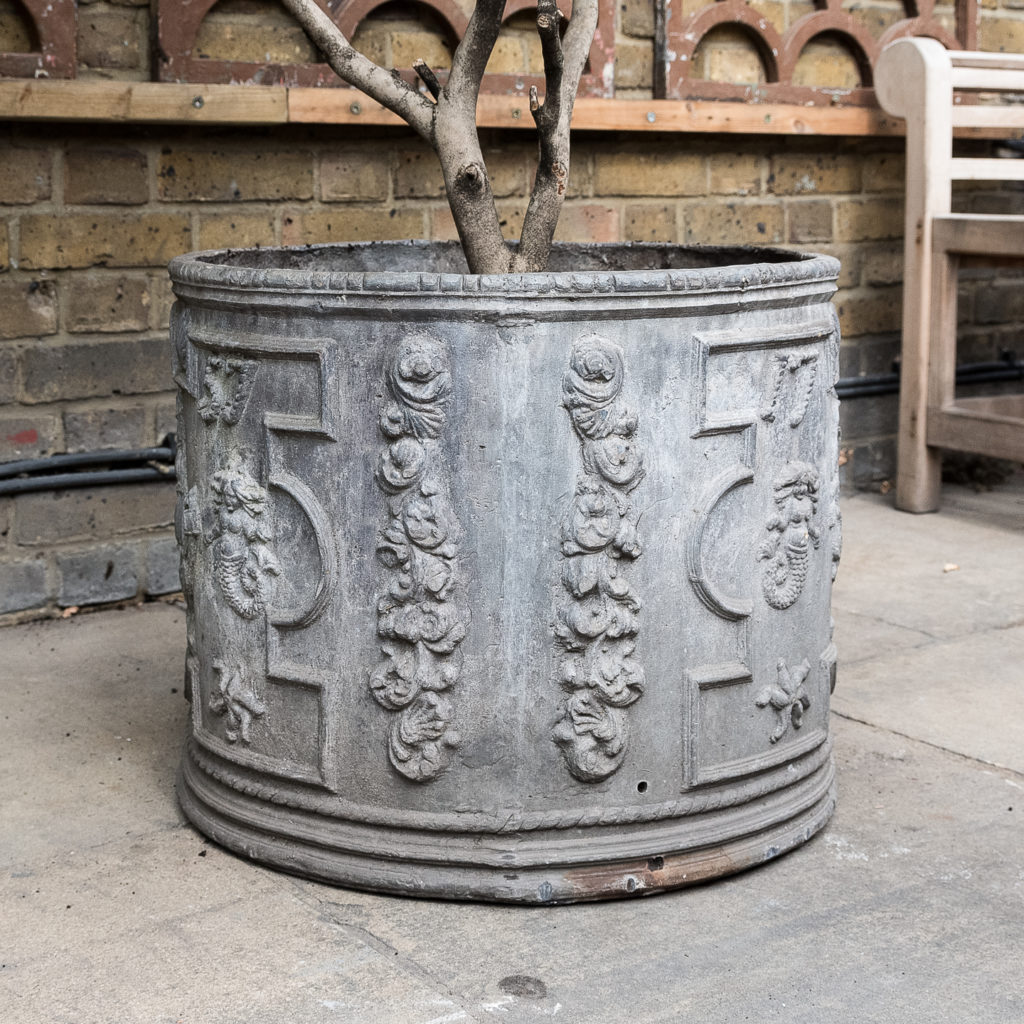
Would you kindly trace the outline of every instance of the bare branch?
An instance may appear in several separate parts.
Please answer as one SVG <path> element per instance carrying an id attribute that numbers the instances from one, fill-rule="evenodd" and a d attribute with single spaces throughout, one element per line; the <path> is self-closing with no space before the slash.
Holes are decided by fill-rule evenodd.
<path id="1" fill-rule="evenodd" d="M 536 21 L 541 43 L 546 79 L 546 96 L 550 96 L 559 89 L 564 56 L 563 52 L 560 25 L 562 17 L 555 0 L 539 0 L 537 17 Z"/>
<path id="2" fill-rule="evenodd" d="M 500 31 L 506 0 L 477 0 L 465 34 L 453 56 L 451 72 L 444 92 L 448 101 L 472 112 L 475 127 L 476 106 L 481 80 Z"/>
<path id="3" fill-rule="evenodd" d="M 559 14 L 555 0 L 539 0 L 537 22 L 545 65 L 545 95 L 543 104 L 538 104 L 535 91 L 531 90 L 531 108 L 539 133 L 539 163 L 530 201 L 525 218 L 520 246 L 512 262 L 512 271 L 527 272 L 541 270 L 546 266 L 552 240 L 568 182 L 569 164 L 569 132 L 575 96 L 597 26 L 598 8 L 597 0 L 574 0 L 573 11 L 563 39 L 559 32 Z"/>
<path id="4" fill-rule="evenodd" d="M 490 183 L 480 145 L 476 124 L 476 109 L 481 80 L 500 30 L 506 0 L 478 0 L 465 34 L 455 52 L 448 80 L 438 96 L 434 121 L 436 149 L 440 160 L 450 207 L 471 273 L 507 273 L 511 265 L 511 251 L 502 236 Z"/>
<path id="5" fill-rule="evenodd" d="M 413 64 L 413 68 L 435 100 L 438 98 L 441 89 L 439 81 L 428 65 L 421 59 L 416 59 Z"/>
<path id="6" fill-rule="evenodd" d="M 312 0 L 282 0 L 285 7 L 290 11 L 325 57 L 332 69 L 345 81 L 361 90 L 406 121 L 412 128 L 429 141 L 433 141 L 433 119 L 434 105 L 400 77 L 394 76 L 355 50 L 340 30 L 322 9 Z"/>

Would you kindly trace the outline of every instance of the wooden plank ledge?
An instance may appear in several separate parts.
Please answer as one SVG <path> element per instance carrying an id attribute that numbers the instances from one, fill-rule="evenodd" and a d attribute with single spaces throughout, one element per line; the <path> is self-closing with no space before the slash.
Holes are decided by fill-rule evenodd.
<path id="1" fill-rule="evenodd" d="M 18 121 L 97 122 L 152 124 L 333 124 L 399 126 L 403 121 L 355 89 L 67 80 L 19 80 L 0 80 L 0 118 Z M 579 131 L 600 131 L 849 136 L 900 136 L 906 133 L 904 121 L 875 107 L 830 107 L 720 101 L 614 100 L 579 97 L 574 107 L 573 128 Z M 481 127 L 535 130 L 526 97 L 485 94 L 480 97 L 477 116 Z M 956 134 L 976 138 L 1001 138 L 1006 132 L 967 125 Z"/>

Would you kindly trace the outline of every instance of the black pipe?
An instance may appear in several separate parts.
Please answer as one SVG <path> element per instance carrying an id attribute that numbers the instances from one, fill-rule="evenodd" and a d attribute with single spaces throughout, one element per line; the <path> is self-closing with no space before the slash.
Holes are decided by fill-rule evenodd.
<path id="1" fill-rule="evenodd" d="M 79 487 L 175 479 L 175 467 L 176 439 L 174 434 L 168 434 L 159 447 L 127 450 L 103 450 L 81 453 L 61 454 L 42 459 L 21 460 L 0 465 L 0 496 L 5 495 Z"/>
<path id="2" fill-rule="evenodd" d="M 1024 362 L 1017 361 L 1011 353 L 1002 360 L 961 365 L 957 368 L 956 383 L 961 386 L 1012 381 L 1024 379 Z M 897 372 L 861 377 L 843 378 L 838 381 L 836 387 L 837 395 L 843 400 L 899 393 L 900 376 L 897 363 Z"/>
<path id="3" fill-rule="evenodd" d="M 163 481 L 176 479 L 173 465 L 159 469 L 153 466 L 104 471 L 88 471 L 77 473 L 60 473 L 0 480 L 0 495 L 64 489 L 78 487 L 95 486 L 152 481 L 159 480 Z"/>
<path id="4" fill-rule="evenodd" d="M 173 463 L 175 454 L 173 440 L 174 435 L 169 435 L 163 446 L 150 448 L 127 450 L 103 450 L 88 452 L 56 455 L 41 459 L 24 460 L 0 464 L 0 479 L 41 472 L 51 474 L 56 470 L 81 468 L 93 466 L 138 462 L 166 462 Z"/>

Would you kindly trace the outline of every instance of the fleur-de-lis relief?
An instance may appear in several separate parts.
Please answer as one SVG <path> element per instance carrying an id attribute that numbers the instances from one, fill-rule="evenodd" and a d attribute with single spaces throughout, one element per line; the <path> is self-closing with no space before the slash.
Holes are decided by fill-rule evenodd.
<path id="1" fill-rule="evenodd" d="M 757 558 L 765 562 L 762 574 L 762 588 L 765 599 L 771 607 L 780 610 L 790 607 L 802 593 L 808 570 L 810 546 L 819 547 L 821 534 L 813 521 L 817 511 L 819 486 L 819 475 L 813 467 L 803 463 L 789 463 L 776 482 L 774 491 L 775 511 L 767 522 L 768 537 L 759 548 Z"/>
<path id="2" fill-rule="evenodd" d="M 207 360 L 204 372 L 204 394 L 197 404 L 197 412 L 207 424 L 219 421 L 227 425 L 234 425 L 240 418 L 253 387 L 258 366 L 255 361 L 210 355 Z"/>
<path id="3" fill-rule="evenodd" d="M 243 468 L 235 465 L 227 469 L 216 471 L 211 482 L 215 522 L 211 538 L 215 577 L 230 607 L 244 619 L 253 619 L 265 609 L 269 594 L 269 577 L 280 574 L 279 563 L 268 546 L 273 540 L 273 531 L 266 511 L 267 493 Z"/>
<path id="4" fill-rule="evenodd" d="M 817 353 L 810 351 L 776 355 L 775 360 L 776 371 L 771 400 L 761 414 L 761 418 L 767 422 L 774 422 L 781 408 L 787 402 L 786 395 L 787 391 L 794 391 L 788 424 L 794 428 L 800 424 L 805 416 L 813 389 L 818 357 Z"/>
<path id="5" fill-rule="evenodd" d="M 246 677 L 242 665 L 227 667 L 219 661 L 212 664 L 216 687 L 211 694 L 208 703 L 210 711 L 225 718 L 225 738 L 231 743 L 241 742 L 248 745 L 251 740 L 251 729 L 253 720 L 266 714 L 266 706 L 258 697 L 251 683 Z"/>
<path id="6" fill-rule="evenodd" d="M 624 381 L 623 351 L 611 341 L 591 336 L 575 342 L 563 383 L 563 402 L 581 445 L 582 470 L 562 526 L 562 584 L 568 597 L 556 608 L 555 639 L 564 652 L 559 663 L 559 683 L 566 693 L 552 737 L 561 750 L 568 770 L 581 781 L 598 781 L 611 775 L 621 763 L 627 746 L 628 723 L 624 709 L 638 700 L 644 689 L 644 669 L 635 654 L 641 604 L 623 571 L 626 564 L 641 555 L 636 512 L 628 496 L 644 477 L 643 462 L 636 440 L 638 418 L 619 401 Z"/>
<path id="7" fill-rule="evenodd" d="M 444 343 L 424 334 L 404 338 L 387 372 L 386 383 L 391 396 L 380 414 L 380 428 L 388 442 L 378 461 L 374 478 L 387 497 L 388 520 L 378 539 L 377 558 L 390 573 L 387 589 L 377 603 L 382 659 L 370 673 L 369 687 L 378 704 L 395 714 L 389 730 L 388 751 L 392 767 L 414 782 L 436 779 L 448 766 L 448 751 L 460 741 L 452 726 L 453 706 L 445 694 L 458 679 L 463 662 L 459 646 L 466 634 L 469 617 L 462 595 L 462 580 L 457 561 L 461 528 L 451 502 L 437 444 L 445 423 L 452 382 Z"/>
<path id="8" fill-rule="evenodd" d="M 810 706 L 810 699 L 806 692 L 804 685 L 811 667 L 807 658 L 791 670 L 783 658 L 777 661 L 777 682 L 766 686 L 760 691 L 755 699 L 756 706 L 764 708 L 770 706 L 776 713 L 778 722 L 770 737 L 770 743 L 775 744 L 786 734 L 790 726 L 798 730 L 802 726 L 804 713 Z"/>

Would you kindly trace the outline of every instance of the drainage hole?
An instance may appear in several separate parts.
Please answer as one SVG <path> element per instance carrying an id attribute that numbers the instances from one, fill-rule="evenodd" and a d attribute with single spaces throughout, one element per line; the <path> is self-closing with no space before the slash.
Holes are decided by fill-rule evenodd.
<path id="1" fill-rule="evenodd" d="M 626 882 L 626 886 L 627 892 L 634 892 L 637 887 L 637 882 L 635 878 L 629 877 Z"/>
<path id="2" fill-rule="evenodd" d="M 644 780 L 637 783 L 637 791 L 642 794 L 646 792 L 648 788 L 648 782 Z"/>

